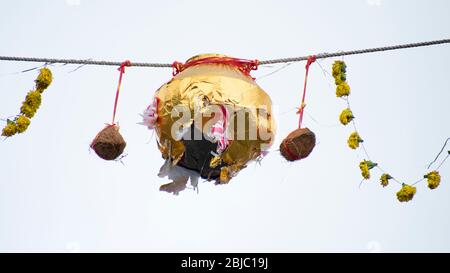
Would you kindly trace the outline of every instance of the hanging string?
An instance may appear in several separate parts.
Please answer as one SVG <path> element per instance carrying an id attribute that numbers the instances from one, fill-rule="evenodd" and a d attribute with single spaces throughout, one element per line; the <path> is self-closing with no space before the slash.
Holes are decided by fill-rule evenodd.
<path id="1" fill-rule="evenodd" d="M 316 56 L 314 55 L 309 57 L 308 56 L 307 62 L 305 68 L 305 76 L 303 92 L 301 104 L 297 113 L 299 114 L 299 117 L 298 128 L 301 128 L 302 121 L 303 119 L 304 109 L 306 105 L 305 102 L 307 86 L 307 82 L 309 70 L 310 65 L 316 61 Z"/>
<path id="2" fill-rule="evenodd" d="M 112 125 L 115 125 L 115 119 L 118 102 L 118 101 L 120 90 L 122 79 L 122 77 L 125 72 L 125 67 L 127 66 L 131 66 L 131 63 L 128 59 L 120 64 L 120 66 L 118 69 L 120 72 L 118 84 L 116 92 L 115 100 L 114 105 L 112 121 Z"/>
<path id="3" fill-rule="evenodd" d="M 441 149 L 437 155 L 436 155 L 435 159 L 431 162 L 429 164 L 427 168 L 428 169 L 436 162 L 443 151 L 447 144 L 450 139 L 450 138 L 447 138 Z M 450 155 L 450 152 L 449 153 Z"/>
<path id="4" fill-rule="evenodd" d="M 291 63 L 286 63 L 280 67 L 271 72 L 268 73 L 258 77 L 257 79 L 260 80 L 267 77 L 279 72 L 280 71 L 284 70 L 284 69 L 293 64 L 293 62 L 289 62 Z M 270 66 L 265 66 L 268 67 Z"/>

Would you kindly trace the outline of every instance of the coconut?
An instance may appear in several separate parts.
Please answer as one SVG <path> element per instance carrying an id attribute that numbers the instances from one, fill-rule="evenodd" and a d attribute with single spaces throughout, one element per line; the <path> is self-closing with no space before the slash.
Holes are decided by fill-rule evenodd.
<path id="1" fill-rule="evenodd" d="M 302 159 L 307 157 L 312 151 L 315 145 L 316 140 L 315 139 L 315 134 L 307 128 L 298 128 L 290 133 L 282 142 L 280 145 L 280 151 L 283 157 L 289 161 L 294 161 Z"/>
<path id="2" fill-rule="evenodd" d="M 120 156 L 123 152 L 126 144 L 122 136 L 119 132 L 119 127 L 116 125 L 108 125 L 99 132 L 92 142 L 90 146 L 96 153 L 99 157 L 105 160 L 114 160 Z"/>

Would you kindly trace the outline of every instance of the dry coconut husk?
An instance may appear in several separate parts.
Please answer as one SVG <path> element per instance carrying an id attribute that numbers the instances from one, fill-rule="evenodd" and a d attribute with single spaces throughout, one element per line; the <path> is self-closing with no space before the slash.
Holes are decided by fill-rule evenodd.
<path id="1" fill-rule="evenodd" d="M 92 142 L 91 147 L 96 153 L 99 157 L 105 160 L 114 160 L 120 156 L 123 152 L 126 145 L 126 143 L 123 138 L 119 132 L 119 127 L 116 125 L 108 125 L 99 132 Z"/>
<path id="2" fill-rule="evenodd" d="M 316 140 L 315 139 L 315 134 L 307 128 L 298 128 L 290 133 L 282 142 L 280 145 L 280 151 L 283 157 L 289 161 L 294 161 L 302 159 L 307 157 L 312 151 L 315 145 Z"/>

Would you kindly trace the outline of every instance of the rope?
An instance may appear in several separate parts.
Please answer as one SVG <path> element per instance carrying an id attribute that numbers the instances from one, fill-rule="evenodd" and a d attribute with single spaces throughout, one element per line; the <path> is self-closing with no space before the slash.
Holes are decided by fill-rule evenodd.
<path id="1" fill-rule="evenodd" d="M 443 40 L 423 41 L 425 42 L 412 43 L 382 47 L 364 49 L 348 51 L 341 51 L 333 53 L 325 53 L 315 54 L 317 59 L 321 59 L 333 57 L 362 54 L 385 51 L 389 51 L 393 50 L 427 46 L 450 43 L 450 39 L 441 39 Z M 49 63 L 47 64 L 58 63 L 69 64 L 92 65 L 115 66 L 120 66 L 123 62 L 109 61 L 99 61 L 88 59 L 67 59 L 45 58 L 28 57 L 6 56 L 0 56 L 0 61 L 13 61 L 34 62 Z M 310 55 L 306 56 L 286 58 L 259 61 L 260 65 L 306 61 L 307 61 Z M 159 63 L 133 62 L 130 66 L 137 67 L 171 68 L 172 68 L 172 64 L 168 63 Z"/>
<path id="2" fill-rule="evenodd" d="M 450 43 L 450 39 L 441 39 L 443 40 L 425 41 L 426 42 L 413 43 L 398 45 L 365 49 L 348 51 L 343 51 L 332 53 L 324 53 L 316 54 L 316 59 L 321 59 L 333 57 L 337 57 L 351 55 L 363 54 L 384 51 L 388 51 L 393 50 L 410 48 L 427 46 L 434 45 Z M 260 65 L 282 63 L 295 62 L 304 61 L 308 60 L 309 56 L 304 56 L 302 57 L 286 58 L 261 61 L 259 63 Z"/>
<path id="3" fill-rule="evenodd" d="M 64 59 L 46 58 L 26 57 L 4 56 L 0 56 L 0 60 L 7 61 L 12 61 L 35 62 L 39 62 L 51 64 L 57 63 L 68 64 L 92 65 L 113 66 L 120 66 L 123 62 L 109 61 L 99 61 L 88 59 Z M 137 62 L 133 62 L 130 66 L 137 67 L 146 67 L 167 68 L 172 68 L 172 64 L 155 63 Z"/>

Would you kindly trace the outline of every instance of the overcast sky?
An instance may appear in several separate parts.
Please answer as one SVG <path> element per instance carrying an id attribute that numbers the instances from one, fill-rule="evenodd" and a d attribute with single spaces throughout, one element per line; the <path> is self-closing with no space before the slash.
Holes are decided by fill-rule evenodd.
<path id="1" fill-rule="evenodd" d="M 136 123 L 141 121 L 139 114 L 150 104 L 154 91 L 171 78 L 171 69 L 128 68 L 124 76 L 117 118 L 127 145 L 124 164 L 103 161 L 88 149 L 91 140 L 111 117 L 118 72 L 115 67 L 85 66 L 75 71 L 76 65 L 51 65 L 55 80 L 44 93 L 42 104 L 27 132 L 0 142 L 0 251 L 302 251 L 450 251 L 450 160 L 441 169 L 442 183 L 436 190 L 430 191 L 425 183 L 418 184 L 416 197 L 409 203 L 398 203 L 395 194 L 400 188 L 394 183 L 383 189 L 378 182 L 379 172 L 373 171 L 373 179 L 360 183 L 359 161 L 364 157 L 361 151 L 349 150 L 346 141 L 352 128 L 339 125 L 338 116 L 346 104 L 335 97 L 333 81 L 321 68 L 329 72 L 334 59 L 327 59 L 311 65 L 306 112 L 303 123 L 316 133 L 318 145 L 307 159 L 294 163 L 287 163 L 277 152 L 279 142 L 298 124 L 294 108 L 299 105 L 304 73 L 304 63 L 293 64 L 274 74 L 256 81 L 272 97 L 278 126 L 276 142 L 261 165 L 252 163 L 227 185 L 216 186 L 208 182 L 200 183 L 198 193 L 188 190 L 177 196 L 158 191 L 160 185 L 169 182 L 156 176 L 163 162 L 151 131 Z M 183 61 L 198 53 L 221 53 L 236 57 L 262 60 L 446 38 L 450 38 L 450 3 L 446 1 L 355 0 L 341 1 L 102 1 L 91 0 L 3 1 L 0 10 L 0 55 L 162 62 Z M 411 183 L 427 172 L 426 167 L 450 135 L 449 126 L 450 79 L 448 72 L 450 44 L 428 47 L 345 57 L 348 81 L 352 89 L 351 102 L 359 129 L 371 157 L 402 182 Z M 42 64 L 35 63 L 0 62 L 0 117 L 4 119 L 16 115 L 27 92 L 32 88 L 37 72 L 16 73 Z M 261 67 L 252 75 L 259 78 L 283 65 Z"/>

